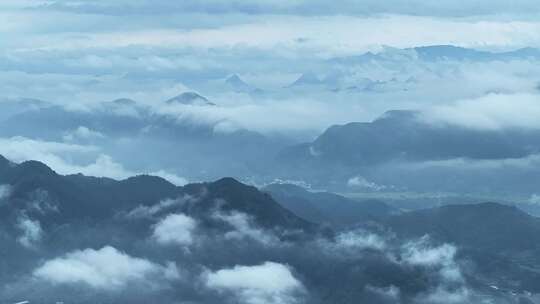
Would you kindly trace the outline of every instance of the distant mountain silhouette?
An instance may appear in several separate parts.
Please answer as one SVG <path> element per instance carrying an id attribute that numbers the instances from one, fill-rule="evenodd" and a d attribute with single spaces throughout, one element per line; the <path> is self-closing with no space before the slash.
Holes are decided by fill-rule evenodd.
<path id="1" fill-rule="evenodd" d="M 16 99 L 0 100 L 0 109 L 1 107 L 0 116 L 0 120 L 3 120 L 20 113 L 31 110 L 34 110 L 51 106 L 46 102 L 41 100 L 35 99 L 23 98 L 21 99 Z"/>
<path id="2" fill-rule="evenodd" d="M 118 105 L 127 106 L 136 106 L 137 102 L 133 100 L 128 98 L 121 98 L 119 99 L 113 100 L 111 103 Z"/>
<path id="3" fill-rule="evenodd" d="M 45 141 L 64 142 L 79 144 L 92 144 L 100 147 L 103 153 L 117 159 L 122 159 L 125 164 L 144 172 L 148 166 L 182 168 L 186 175 L 199 179 L 214 179 L 226 175 L 243 176 L 255 168 L 265 166 L 261 159 L 272 159 L 278 151 L 287 145 L 291 144 L 292 140 L 276 136 L 268 136 L 238 127 L 225 120 L 199 120 L 186 109 L 186 115 L 155 111 L 144 104 L 135 102 L 128 98 L 92 105 L 91 109 L 83 111 L 70 109 L 60 106 L 49 106 L 42 108 L 32 108 L 10 115 L 4 120 L 0 119 L 0 137 L 9 138 L 17 136 Z M 186 94 L 171 101 L 197 107 L 202 103 L 201 107 L 212 107 L 207 99 L 199 95 Z M 99 136 L 83 137 L 76 132 L 81 129 Z M 124 144 L 118 145 L 118 138 L 129 138 L 129 145 Z M 125 156 L 131 150 L 138 150 L 137 155 Z M 0 103 L 0 114 L 4 105 Z M 156 148 L 148 149 L 149 145 Z M 181 106 L 177 111 L 183 111 Z"/>
<path id="4" fill-rule="evenodd" d="M 443 241 L 458 244 L 466 248 L 496 252 L 500 254 L 521 252 L 531 250 L 540 250 L 540 219 L 529 215 L 515 207 L 494 203 L 480 203 L 482 204 L 451 205 L 430 209 L 406 213 L 389 218 L 387 223 L 398 234 L 409 237 L 428 234 Z"/>
<path id="5" fill-rule="evenodd" d="M 253 187 L 245 185 L 231 178 L 224 178 L 212 183 L 191 184 L 184 187 L 177 187 L 162 178 L 144 175 L 136 176 L 120 181 L 104 178 L 87 177 L 79 174 L 64 176 L 58 174 L 41 162 L 31 161 L 9 166 L 5 158 L 0 158 L 4 166 L 0 166 L 0 184 L 7 184 L 12 185 L 12 199 L 24 201 L 37 191 L 45 191 L 50 200 L 56 204 L 59 212 L 54 214 L 55 218 L 67 221 L 73 221 L 88 218 L 99 220 L 110 218 L 121 212 L 126 212 L 138 206 L 151 206 L 165 199 L 173 199 L 187 195 L 198 197 L 197 203 L 180 211 L 199 216 L 211 213 L 213 209 L 220 207 L 224 210 L 243 212 L 253 217 L 261 225 L 265 227 L 281 227 L 285 229 L 314 229 L 314 225 L 298 217 L 274 201 L 269 195 L 262 192 Z M 220 206 L 216 204 L 217 200 L 225 202 Z M 7 207 L 0 205 L 0 210 Z"/>
<path id="6" fill-rule="evenodd" d="M 201 265 L 221 269 L 230 265 L 258 265 L 263 261 L 271 260 L 291 266 L 319 299 L 332 299 L 333 303 L 355 303 L 358 298 L 370 303 L 372 298 L 381 299 L 377 292 L 357 286 L 398 286 L 405 297 L 412 298 L 438 287 L 442 276 L 459 265 L 463 278 L 470 286 L 483 291 L 482 297 L 498 293 L 488 288 L 492 286 L 514 293 L 540 292 L 540 276 L 536 269 L 540 263 L 540 219 L 528 215 L 513 207 L 491 203 L 449 206 L 395 215 L 391 208 L 377 201 L 355 202 L 333 193 L 313 193 L 292 185 L 271 185 L 265 189 L 269 194 L 230 178 L 178 187 L 159 177 L 141 175 L 118 181 L 106 178 L 87 177 L 80 174 L 63 176 L 42 163 L 34 161 L 15 164 L 0 156 L 0 185 L 10 185 L 8 199 L 0 201 L 0 239 L 3 245 L 0 255 L 0 282 L 13 282 L 20 276 L 28 275 L 45 261 L 59 257 L 76 258 L 84 254 L 66 255 L 66 253 L 87 249 L 89 254 L 105 246 L 112 246 L 123 253 L 159 262 L 174 261 L 188 271 Z M 169 215 L 183 214 L 195 220 L 198 228 L 193 233 L 193 244 L 186 251 L 175 245 L 157 244 L 152 233 L 158 223 Z M 332 242 L 338 234 L 295 215 L 287 208 L 321 223 L 332 221 L 341 230 L 340 224 L 373 221 L 374 233 L 386 231 L 381 237 L 388 244 L 380 250 L 364 248 L 366 234 L 346 234 L 339 243 Z M 401 260 L 403 247 L 410 240 L 414 242 L 426 235 L 431 239 L 430 247 L 417 246 L 418 256 L 425 255 L 427 266 L 410 265 Z M 34 249 L 21 241 L 21 220 L 31 227 L 38 224 L 43 233 Z M 43 298 L 43 290 L 54 290 L 47 298 L 56 298 L 59 294 L 70 299 L 78 299 L 60 286 L 46 285 L 27 295 L 32 299 Z M 444 243 L 457 247 L 456 255 L 438 252 L 437 246 Z M 166 232 L 174 236 L 182 236 L 186 227 L 174 225 Z M 277 244 L 267 247 L 267 233 L 277 237 Z M 234 241 L 242 233 L 248 235 L 250 240 Z M 216 214 L 229 219 L 228 225 L 215 218 Z M 173 298 L 178 294 L 174 288 L 171 293 L 163 293 Z M 390 303 L 383 299 L 374 303 Z M 93 294 L 103 294 L 91 288 Z"/>
<path id="7" fill-rule="evenodd" d="M 540 58 L 540 50 L 535 48 L 523 48 L 515 50 L 502 52 L 493 52 L 461 47 L 452 45 L 428 45 L 411 48 L 397 49 L 399 48 L 386 47 L 381 51 L 376 53 L 372 52 L 367 52 L 363 54 L 355 56 L 341 57 L 330 59 L 330 62 L 341 64 L 360 64 L 372 62 L 388 62 L 402 60 L 406 58 L 410 60 L 415 60 L 417 59 L 429 62 L 434 61 L 473 61 L 477 62 L 498 61 L 504 61 L 520 59 L 523 60 Z"/>
<path id="8" fill-rule="evenodd" d="M 463 60 L 480 61 L 495 60 L 524 59 L 533 58 L 537 59 L 540 58 L 540 50 L 532 48 L 524 48 L 512 51 L 502 52 L 493 52 L 483 51 L 467 48 L 459 47 L 451 45 L 436 45 L 430 46 L 416 47 L 412 49 L 418 54 L 419 58 L 427 61 L 438 60 Z"/>
<path id="9" fill-rule="evenodd" d="M 352 167 L 358 167 L 374 165 L 393 160 L 412 160 L 416 161 L 435 160 L 443 160 L 455 158 L 488 159 L 520 158 L 540 151 L 540 132 L 516 129 L 494 130 L 479 130 L 453 125 L 434 125 L 423 121 L 419 116 L 420 112 L 410 111 L 389 111 L 372 122 L 355 122 L 342 125 L 336 125 L 329 128 L 313 142 L 292 147 L 284 151 L 279 160 L 297 162 L 312 162 L 322 164 L 339 164 Z"/>
<path id="10" fill-rule="evenodd" d="M 225 84 L 230 87 L 233 91 L 238 93 L 259 94 L 264 92 L 260 89 L 247 83 L 243 80 L 236 74 L 234 74 L 230 76 L 225 80 Z"/>
<path id="11" fill-rule="evenodd" d="M 385 226 L 389 228 L 401 238 L 410 238 L 428 236 L 437 242 L 454 244 L 460 249 L 462 254 L 475 262 L 476 267 L 475 271 L 483 273 L 488 279 L 486 283 L 509 289 L 519 289 L 540 292 L 540 273 L 535 269 L 540 263 L 540 218 L 534 217 L 527 214 L 515 207 L 493 203 L 482 203 L 469 205 L 451 205 L 430 209 L 406 213 L 391 217 L 385 221 Z"/>
<path id="12" fill-rule="evenodd" d="M 297 87 L 304 86 L 319 85 L 323 84 L 323 82 L 315 73 L 311 72 L 308 72 L 301 74 L 295 81 L 288 86 L 289 87 Z"/>
<path id="13" fill-rule="evenodd" d="M 377 200 L 365 200 L 357 201 L 329 192 L 310 192 L 299 186 L 288 184 L 271 184 L 262 189 L 270 194 L 277 202 L 297 215 L 310 221 L 322 224 L 329 224 L 336 227 L 349 227 L 389 216 L 398 211 L 382 202 Z"/>
<path id="14" fill-rule="evenodd" d="M 8 168 L 12 165 L 12 162 L 11 162 L 6 158 L 1 155 L 0 156 L 0 171 L 6 170 Z"/>
<path id="15" fill-rule="evenodd" d="M 186 92 L 167 100 L 166 103 L 169 104 L 180 104 L 184 105 L 205 106 L 213 106 L 217 105 L 211 102 L 205 97 L 194 92 Z"/>

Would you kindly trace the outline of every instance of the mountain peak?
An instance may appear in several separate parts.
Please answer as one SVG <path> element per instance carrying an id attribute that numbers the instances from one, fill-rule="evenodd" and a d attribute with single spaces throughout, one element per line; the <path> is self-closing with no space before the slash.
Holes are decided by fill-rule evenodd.
<path id="1" fill-rule="evenodd" d="M 419 115 L 419 111 L 407 110 L 389 110 L 384 113 L 374 121 L 395 120 L 413 120 Z"/>
<path id="2" fill-rule="evenodd" d="M 245 84 L 245 83 L 237 74 L 233 74 L 227 78 L 225 82 L 227 83 L 234 84 L 239 84 L 237 83 Z"/>
<path id="3" fill-rule="evenodd" d="M 30 160 L 31 161 L 26 161 L 18 165 L 17 168 L 18 169 L 26 173 L 26 174 L 35 175 L 48 176 L 52 176 L 57 175 L 55 171 L 54 171 L 44 163 L 38 161 Z"/>
<path id="4" fill-rule="evenodd" d="M 207 106 L 214 106 L 215 104 L 211 102 L 205 97 L 195 92 L 185 92 L 181 94 L 166 101 L 167 104 L 179 104 L 186 105 Z"/>
<path id="5" fill-rule="evenodd" d="M 212 183 L 211 184 L 218 187 L 249 187 L 234 178 L 230 177 L 224 177 Z"/>
<path id="6" fill-rule="evenodd" d="M 300 77 L 289 86 L 295 86 L 314 85 L 318 85 L 322 83 L 322 82 L 318 77 L 317 75 L 312 72 L 306 72 L 299 76 Z"/>
<path id="7" fill-rule="evenodd" d="M 0 169 L 3 169 L 8 167 L 12 164 L 8 159 L 1 155 L 0 156 Z"/>
<path id="8" fill-rule="evenodd" d="M 132 106 L 136 104 L 137 103 L 133 100 L 128 98 L 120 98 L 112 101 L 113 104 L 127 106 Z"/>
<path id="9" fill-rule="evenodd" d="M 258 89 L 245 82 L 239 75 L 235 74 L 229 76 L 225 81 L 226 84 L 232 88 L 235 92 L 250 93 L 260 91 L 260 89 Z"/>
<path id="10" fill-rule="evenodd" d="M 120 181 L 120 183 L 135 185 L 159 185 L 174 186 L 174 185 L 162 177 L 144 174 L 140 175 L 136 175 Z"/>

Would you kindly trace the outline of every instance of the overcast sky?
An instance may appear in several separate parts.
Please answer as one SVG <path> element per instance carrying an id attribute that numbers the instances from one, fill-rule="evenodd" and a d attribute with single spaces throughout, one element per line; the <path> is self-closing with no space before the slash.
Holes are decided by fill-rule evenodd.
<path id="1" fill-rule="evenodd" d="M 228 133 L 238 130 L 250 130 L 266 135 L 284 135 L 300 142 L 310 141 L 334 124 L 372 121 L 390 109 L 422 110 L 426 122 L 454 124 L 467 128 L 497 130 L 509 128 L 540 129 L 539 114 L 540 54 L 518 56 L 503 60 L 490 58 L 488 53 L 467 59 L 423 60 L 413 48 L 421 46 L 448 45 L 490 52 L 502 52 L 528 48 L 540 48 L 540 7 L 537 0 L 479 0 L 475 1 L 377 0 L 258 0 L 250 1 L 200 0 L 1 0 L 0 8 L 0 101 L 34 98 L 65 106 L 71 111 L 99 109 L 98 103 L 119 98 L 131 98 L 155 113 L 174 116 L 180 121 L 208 125 L 216 133 Z M 107 136 L 84 126 L 75 126 L 64 131 L 63 143 L 49 143 L 43 138 L 0 138 L 4 145 L 0 152 L 17 161 L 39 158 L 65 173 L 83 172 L 87 174 L 121 178 L 143 171 L 124 164 L 109 153 L 73 140 L 81 132 L 103 138 Z M 196 91 L 218 106 L 212 107 L 189 107 L 169 105 L 164 101 L 186 91 Z M 152 167 L 148 172 L 167 177 L 177 184 L 185 183 L 181 167 L 175 172 Z M 299 88 L 290 85 L 304 73 L 320 80 L 316 85 Z M 225 79 L 236 73 L 246 82 L 248 92 L 229 87 Z M 83 164 L 67 161 L 63 155 L 92 154 L 92 161 Z M 378 55 L 374 56 L 358 57 L 368 51 Z"/>
<path id="2" fill-rule="evenodd" d="M 498 0 L 458 1 L 413 1 L 289 0 L 226 1 L 222 0 L 184 1 L 152 0 L 5 0 L 0 3 L 0 87 L 1 98 L 36 98 L 64 104 L 79 104 L 128 97 L 142 102 L 154 104 L 188 90 L 195 90 L 222 105 L 241 105 L 241 111 L 225 111 L 243 119 L 246 113 L 259 118 L 274 108 L 281 117 L 292 115 L 287 121 L 298 122 L 297 128 L 323 129 L 333 123 L 372 119 L 386 110 L 398 108 L 419 108 L 435 102 L 452 102 L 482 97 L 480 92 L 528 93 L 536 80 L 537 70 L 526 62 L 450 66 L 446 64 L 426 66 L 397 56 L 393 65 L 382 65 L 335 71 L 327 60 L 338 57 L 359 55 L 369 51 L 375 52 L 388 51 L 388 47 L 399 48 L 445 44 L 492 51 L 499 51 L 540 46 L 540 7 L 533 0 L 507 1 Z M 299 93 L 271 96 L 271 109 L 257 104 L 260 109 L 254 113 L 249 106 L 254 97 L 232 94 L 225 94 L 214 85 L 231 74 L 239 74 L 252 85 L 267 90 L 286 87 L 301 74 L 315 70 L 321 78 L 340 72 L 341 78 L 352 83 L 362 77 L 378 81 L 386 81 L 400 76 L 421 79 L 419 89 L 400 94 L 391 93 L 374 97 L 335 95 L 325 92 L 309 95 Z M 257 129 L 275 129 L 280 127 L 256 118 Z M 297 110 L 313 100 L 313 111 L 307 114 Z M 330 100 L 336 102 L 342 108 L 318 106 Z M 275 100 L 284 100 L 291 106 L 285 107 L 277 105 Z M 325 119 L 313 120 L 319 113 L 329 113 Z M 348 101 L 363 99 L 361 107 Z M 251 122 L 236 122 L 243 128 Z"/>

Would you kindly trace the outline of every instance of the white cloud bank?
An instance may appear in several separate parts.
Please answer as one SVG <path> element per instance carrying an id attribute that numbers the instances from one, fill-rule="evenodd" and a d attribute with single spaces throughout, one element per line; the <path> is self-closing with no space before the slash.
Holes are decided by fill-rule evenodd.
<path id="1" fill-rule="evenodd" d="M 79 165 L 71 163 L 65 160 L 66 156 L 70 155 L 75 156 L 82 156 L 93 155 L 99 152 L 99 148 L 92 146 L 44 141 L 31 139 L 23 137 L 13 137 L 9 138 L 0 138 L 0 154 L 12 161 L 19 163 L 30 160 L 36 160 L 44 163 L 49 166 L 54 170 L 62 174 L 70 174 L 81 173 L 92 176 L 118 178 L 121 179 L 134 175 L 125 169 L 119 164 L 113 161 L 111 157 L 103 154 L 99 154 L 93 163 L 85 165 Z"/>
<path id="2" fill-rule="evenodd" d="M 386 186 L 382 185 L 379 185 L 373 182 L 372 182 L 361 176 L 355 176 L 348 179 L 347 184 L 348 187 L 354 187 L 363 188 L 369 190 L 378 191 L 386 189 Z"/>
<path id="3" fill-rule="evenodd" d="M 426 121 L 434 123 L 444 123 L 458 125 L 470 128 L 497 130 L 507 128 L 515 128 L 540 129 L 540 95 L 528 93 L 520 93 L 518 94 L 489 94 L 479 98 L 460 100 L 450 104 L 433 106 L 425 110 L 422 117 Z"/>
<path id="4" fill-rule="evenodd" d="M 350 231 L 339 234 L 336 238 L 334 246 L 339 249 L 346 250 L 361 250 L 366 249 L 383 250 L 387 247 L 386 240 L 382 237 L 378 235 L 364 231 L 358 230 L 356 231 Z"/>
<path id="5" fill-rule="evenodd" d="M 91 145 L 84 145 L 37 140 L 23 137 L 13 137 L 9 138 L 0 138 L 0 154 L 10 160 L 18 163 L 30 160 L 36 160 L 44 163 L 60 174 L 74 174 L 81 173 L 88 176 L 105 177 L 116 179 L 123 179 L 143 173 L 129 170 L 108 155 L 101 153 L 99 148 Z M 188 182 L 186 179 L 165 171 L 161 170 L 154 172 L 149 172 L 149 174 L 161 177 L 176 185 L 183 185 Z M 78 157 L 76 156 L 95 157 L 94 161 L 86 164 L 77 163 L 69 160 Z"/>
<path id="6" fill-rule="evenodd" d="M 80 126 L 74 130 L 67 132 L 66 133 L 63 137 L 64 141 L 73 142 L 73 141 L 82 140 L 90 140 L 101 139 L 105 137 L 101 132 L 95 131 L 84 126 Z"/>
<path id="7" fill-rule="evenodd" d="M 464 279 L 460 268 L 455 259 L 457 249 L 455 246 L 448 244 L 443 244 L 439 246 L 431 246 L 429 243 L 429 238 L 425 237 L 418 240 L 406 243 L 402 248 L 402 257 L 403 261 L 409 264 L 426 267 L 438 270 L 438 272 L 444 283 L 453 282 L 463 282 Z"/>
<path id="8" fill-rule="evenodd" d="M 196 220 L 183 214 L 170 214 L 159 221 L 153 228 L 153 232 L 152 236 L 159 244 L 166 245 L 173 245 L 188 246 L 194 243 L 194 234 L 197 227 L 197 223 Z"/>
<path id="9" fill-rule="evenodd" d="M 361 15 L 366 16 L 387 13 L 436 16 L 469 16 L 509 14 L 522 14 L 526 15 L 538 12 L 537 3 L 533 0 L 516 0 L 511 2 L 500 0 L 451 1 L 447 0 L 434 1 L 416 0 L 389 0 L 385 1 L 369 0 L 364 0 L 360 2 L 353 0 L 338 0 L 329 2 L 325 0 L 253 0 L 249 1 L 241 0 L 185 0 L 181 1 L 159 0 L 114 0 L 109 1 L 91 0 L 82 1 L 78 0 L 51 0 L 47 1 L 11 0 L 3 0 L 6 7 L 19 7 L 36 6 L 43 2 L 48 5 L 41 7 L 63 11 L 74 11 L 80 14 L 99 14 L 119 16 L 128 15 L 148 15 L 179 14 L 177 12 L 221 15 L 228 14 L 270 15 L 281 14 L 310 15 Z"/>
<path id="10" fill-rule="evenodd" d="M 160 265 L 144 259 L 130 256 L 127 254 L 119 251 L 113 247 L 107 246 L 98 250 L 90 249 L 68 253 L 64 256 L 47 261 L 41 266 L 34 271 L 34 276 L 39 279 L 55 284 L 83 284 L 96 289 L 110 291 L 120 290 L 129 286 L 129 283 L 137 283 L 147 284 L 151 286 L 159 280 L 174 280 L 179 278 L 180 276 L 175 264 L 171 263 L 165 266 Z"/>
<path id="11" fill-rule="evenodd" d="M 230 292 L 238 299 L 237 303 L 254 304 L 288 304 L 297 303 L 304 289 L 303 285 L 299 280 L 295 278 L 291 270 L 288 266 L 282 264 L 271 262 L 266 262 L 260 265 L 250 266 L 236 266 L 232 268 L 219 270 L 215 272 L 209 272 L 204 275 L 205 283 L 208 288 L 223 292 Z"/>
<path id="12" fill-rule="evenodd" d="M 150 175 L 160 177 L 164 179 L 177 186 L 183 186 L 189 183 L 188 179 L 166 171 L 164 170 L 159 170 L 153 172 L 147 173 Z"/>
<path id="13" fill-rule="evenodd" d="M 470 47 L 496 47 L 503 48 L 522 46 L 540 45 L 540 23 L 535 21 L 515 21 L 448 19 L 428 17 L 393 15 L 375 17 L 329 16 L 324 17 L 266 16 L 257 20 L 236 24 L 186 30 L 182 29 L 155 28 L 146 30 L 114 31 L 96 33 L 82 32 L 78 35 L 55 34 L 33 40 L 31 49 L 56 50 L 106 49 L 127 47 L 137 45 L 141 46 L 158 47 L 206 49 L 228 49 L 237 47 L 258 49 L 268 51 L 279 51 L 279 54 L 293 57 L 301 54 L 308 54 L 325 57 L 356 54 L 385 45 L 396 47 L 408 47 L 422 45 L 449 44 Z"/>

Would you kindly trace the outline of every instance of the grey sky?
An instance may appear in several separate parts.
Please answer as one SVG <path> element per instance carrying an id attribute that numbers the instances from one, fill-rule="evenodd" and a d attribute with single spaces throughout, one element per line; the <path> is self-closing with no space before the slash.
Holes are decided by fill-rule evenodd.
<path id="1" fill-rule="evenodd" d="M 148 104 L 155 104 L 188 90 L 196 91 L 227 108 L 205 113 L 200 120 L 234 118 L 233 125 L 262 131 L 273 130 L 290 124 L 293 129 L 307 129 L 319 132 L 331 124 L 357 120 L 371 120 L 388 109 L 429 107 L 433 103 L 453 104 L 459 100 L 473 100 L 488 92 L 521 93 L 529 94 L 536 82 L 537 69 L 526 60 L 498 63 L 424 63 L 396 49 L 430 45 L 452 45 L 470 48 L 497 51 L 540 46 L 540 20 L 535 1 L 520 1 L 510 4 L 506 1 L 331 1 L 233 1 L 211 0 L 202 1 L 124 0 L 100 1 L 95 0 L 75 1 L 7 0 L 0 3 L 0 87 L 3 98 L 38 98 L 58 103 L 76 105 L 126 97 Z M 337 86 L 348 87 L 355 86 L 365 78 L 383 82 L 398 78 L 402 81 L 415 79 L 419 84 L 414 90 L 398 91 L 390 82 L 383 91 L 376 94 L 334 93 Z M 264 98 L 229 92 L 223 86 L 224 78 L 237 73 L 250 84 L 267 92 Z M 313 72 L 327 81 L 326 89 L 314 88 L 307 91 L 281 91 L 303 73 Z M 330 60 L 337 57 L 357 56 L 369 51 L 386 54 L 375 64 L 334 65 Z M 268 110 L 280 118 L 272 122 L 261 119 Z M 320 113 L 328 113 L 325 119 L 314 120 Z M 245 119 L 246 115 L 258 118 L 254 120 Z"/>

